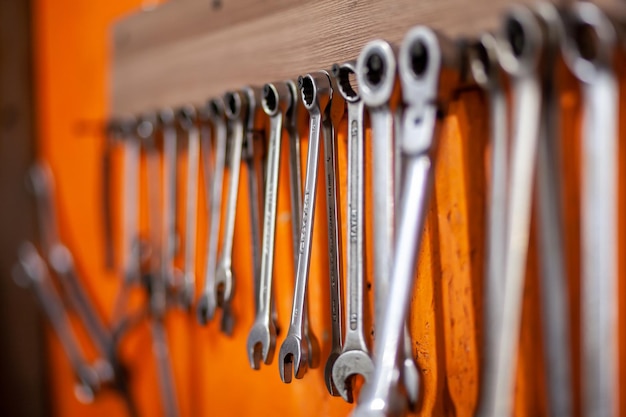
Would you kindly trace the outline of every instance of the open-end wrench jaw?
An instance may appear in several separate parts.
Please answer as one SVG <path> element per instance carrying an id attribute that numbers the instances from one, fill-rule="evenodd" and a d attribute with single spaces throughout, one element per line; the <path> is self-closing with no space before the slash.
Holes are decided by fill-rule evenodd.
<path id="1" fill-rule="evenodd" d="M 354 383 L 355 378 L 359 375 L 363 377 L 366 381 L 371 378 L 374 372 L 374 364 L 368 352 L 363 350 L 348 350 L 341 353 L 335 361 L 332 370 L 332 377 L 338 393 L 344 400 L 350 403 L 354 401 L 353 395 Z"/>

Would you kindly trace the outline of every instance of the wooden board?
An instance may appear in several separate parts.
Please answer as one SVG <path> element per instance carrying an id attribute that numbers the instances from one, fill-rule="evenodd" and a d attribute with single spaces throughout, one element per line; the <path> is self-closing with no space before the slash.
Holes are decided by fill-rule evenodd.
<path id="1" fill-rule="evenodd" d="M 497 27 L 501 15 L 511 0 L 482 0 L 470 2 L 462 0 L 443 0 L 431 1 L 397 0 L 390 1 L 368 0 L 337 1 L 333 0 L 257 0 L 225 1 L 220 9 L 207 0 L 189 0 L 167 4 L 152 11 L 141 13 L 119 22 L 113 29 L 112 94 L 111 109 L 113 114 L 137 113 L 164 106 L 173 106 L 186 102 L 203 102 L 209 98 L 245 84 L 262 84 L 270 81 L 292 78 L 310 71 L 329 68 L 334 63 L 356 58 L 364 43 L 379 37 L 399 43 L 408 29 L 416 24 L 427 24 L 451 36 L 469 35 Z"/>

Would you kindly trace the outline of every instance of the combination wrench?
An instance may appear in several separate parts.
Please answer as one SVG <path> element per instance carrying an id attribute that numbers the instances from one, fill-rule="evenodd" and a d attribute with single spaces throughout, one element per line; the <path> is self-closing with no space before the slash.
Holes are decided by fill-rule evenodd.
<path id="1" fill-rule="evenodd" d="M 495 356 L 497 351 L 499 323 L 501 316 L 504 281 L 504 270 L 505 250 L 507 242 L 506 233 L 508 158 L 507 101 L 505 96 L 501 78 L 497 52 L 497 39 L 492 33 L 483 33 L 470 50 L 470 68 L 474 81 L 486 92 L 489 102 L 490 137 L 491 151 L 491 178 L 488 202 L 488 222 L 487 231 L 484 297 L 485 301 L 484 318 L 484 352 L 481 369 L 481 386 L 478 416 L 486 416 L 486 406 L 494 401 L 493 397 L 496 378 L 496 363 Z"/>
<path id="2" fill-rule="evenodd" d="M 260 369 L 260 363 L 271 364 L 274 354 L 276 338 L 276 327 L 272 317 L 273 271 L 275 247 L 275 238 L 279 183 L 279 173 L 283 125 L 286 113 L 296 103 L 287 82 L 278 82 L 264 85 L 262 107 L 270 119 L 270 135 L 267 150 L 267 163 L 263 223 L 263 238 L 262 242 L 260 280 L 257 292 L 258 299 L 257 303 L 258 309 L 256 318 L 247 340 L 247 348 L 250 364 L 253 369 Z"/>
<path id="3" fill-rule="evenodd" d="M 205 160 L 205 167 L 210 168 L 211 180 L 206 182 L 210 186 L 209 212 L 207 243 L 207 250 L 204 288 L 197 305 L 197 313 L 200 324 L 204 325 L 213 318 L 217 305 L 216 282 L 215 274 L 217 262 L 219 234 L 221 214 L 221 207 L 224 169 L 227 135 L 227 129 L 224 112 L 224 104 L 221 98 L 210 100 L 207 106 L 208 116 L 211 122 L 215 139 L 213 165 L 209 160 Z"/>
<path id="4" fill-rule="evenodd" d="M 181 293 L 181 301 L 184 307 L 189 308 L 194 298 L 196 276 L 195 263 L 196 255 L 198 196 L 198 177 L 200 153 L 200 135 L 198 126 L 197 113 L 194 107 L 190 106 L 186 106 L 179 109 L 177 113 L 178 123 L 187 136 L 187 164 L 185 222 L 185 242 L 183 282 L 183 287 Z"/>
<path id="5" fill-rule="evenodd" d="M 543 31 L 539 21 L 529 8 L 521 6 L 511 8 L 506 16 L 498 41 L 498 57 L 501 66 L 511 79 L 512 109 L 512 152 L 509 177 L 507 227 L 507 243 L 505 251 L 504 276 L 504 289 L 498 335 L 498 346 L 496 354 L 496 369 L 492 407 L 487 406 L 487 415 L 496 416 L 510 415 L 512 411 L 517 353 L 520 333 L 523 295 L 529 240 L 534 177 L 535 176 L 541 108 L 541 88 L 538 73 L 538 62 L 544 46 Z"/>
<path id="6" fill-rule="evenodd" d="M 545 28 L 545 36 L 543 61 L 540 67 L 542 107 L 537 154 L 537 179 L 535 199 L 538 215 L 537 231 L 539 235 L 539 251 L 541 263 L 541 295 L 543 318 L 544 349 L 546 357 L 546 374 L 549 415 L 566 417 L 573 416 L 573 404 L 570 338 L 570 326 L 568 296 L 569 292 L 565 264 L 563 221 L 562 179 L 561 171 L 562 165 L 560 135 L 558 115 L 560 105 L 557 84 L 557 71 L 563 67 L 560 57 L 560 47 L 565 37 L 565 29 L 561 15 L 556 5 L 548 2 L 541 2 L 536 5 L 535 12 Z"/>
<path id="7" fill-rule="evenodd" d="M 580 82 L 583 105 L 581 149 L 582 166 L 581 173 L 581 292 L 583 413 L 587 416 L 610 416 L 618 414 L 618 342 L 617 336 L 618 320 L 617 292 L 618 286 L 618 230 L 617 226 L 618 212 L 618 110 L 619 102 L 617 78 L 613 68 L 613 62 L 618 42 L 616 28 L 598 6 L 592 3 L 575 3 L 570 10 L 567 40 L 563 46 L 563 54 L 570 69 Z"/>
<path id="8" fill-rule="evenodd" d="M 374 257 L 375 302 L 374 304 L 376 328 L 381 325 L 383 312 L 389 299 L 389 280 L 394 250 L 394 240 L 396 217 L 396 196 L 402 172 L 397 165 L 401 162 L 402 156 L 396 156 L 396 149 L 399 138 L 394 141 L 394 118 L 392 110 L 398 106 L 399 97 L 396 76 L 397 65 L 393 46 L 381 39 L 369 44 L 357 74 L 362 98 L 369 111 L 373 136 L 372 157 L 374 207 L 375 218 L 374 231 L 375 252 Z M 402 379 L 412 406 L 416 404 L 419 387 L 419 373 L 413 360 L 408 330 L 405 323 L 403 334 L 403 353 L 401 359 Z M 396 128 L 396 132 L 401 132 L 402 128 Z"/>
<path id="9" fill-rule="evenodd" d="M 291 94 L 295 101 L 293 106 L 287 111 L 287 115 L 285 128 L 289 136 L 289 176 L 291 215 L 292 239 L 294 262 L 294 269 L 298 265 L 298 260 L 300 233 L 300 226 L 302 211 L 302 179 L 301 158 L 299 124 L 303 106 L 298 87 L 294 81 L 290 80 L 286 82 L 290 88 Z M 303 335 L 308 347 L 308 368 L 313 369 L 318 368 L 320 361 L 320 349 L 319 342 L 314 334 L 310 325 L 308 309 L 308 293 L 306 291 L 303 308 Z"/>
<path id="10" fill-rule="evenodd" d="M 404 156 L 405 174 L 391 274 L 389 290 L 389 302 L 385 306 L 379 326 L 380 333 L 374 348 L 374 374 L 363 387 L 358 405 L 353 416 L 390 416 L 403 414 L 408 404 L 399 389 L 400 381 L 398 362 L 402 354 L 404 331 L 410 296 L 416 269 L 417 257 L 428 209 L 433 180 L 433 159 L 437 144 L 437 113 L 444 110 L 453 88 L 459 85 L 461 55 L 458 47 L 427 27 L 416 27 L 410 30 L 403 41 L 399 54 L 399 73 L 405 105 L 400 148 Z M 364 48 L 359 57 L 357 65 L 357 73 L 360 87 L 367 78 L 370 83 L 377 84 L 376 79 L 381 73 L 374 64 L 383 60 L 371 58 L 375 55 L 389 54 L 393 52 L 388 44 L 373 40 Z M 360 88 L 364 98 L 366 89 Z"/>
<path id="11" fill-rule="evenodd" d="M 364 222 L 365 218 L 364 195 L 364 106 L 357 89 L 350 84 L 350 79 L 355 73 L 355 61 L 350 61 L 341 65 L 335 65 L 332 70 L 339 92 L 347 103 L 348 119 L 348 181 L 346 242 L 347 252 L 347 298 L 345 320 L 346 331 L 343 349 L 333 366 L 332 375 L 336 389 L 343 399 L 351 403 L 353 402 L 353 391 L 352 387 L 353 377 L 360 375 L 367 381 L 373 372 L 373 365 L 366 342 L 363 322 L 364 282 Z"/>
<path id="12" fill-rule="evenodd" d="M 158 116 L 163 145 L 163 203 L 162 218 L 163 224 L 161 244 L 161 271 L 162 279 L 170 286 L 175 286 L 176 276 L 174 261 L 176 254 L 177 239 L 176 226 L 177 184 L 177 144 L 178 142 L 176 124 L 176 115 L 172 109 L 167 108 L 159 111 Z"/>
<path id="13" fill-rule="evenodd" d="M 308 347 L 306 342 L 303 338 L 303 313 L 308 281 L 312 240 L 313 222 L 315 210 L 316 190 L 318 171 L 320 139 L 320 131 L 322 124 L 327 125 L 342 115 L 344 104 L 343 100 L 339 100 L 334 96 L 329 74 L 323 70 L 299 78 L 298 82 L 301 92 L 302 101 L 310 116 L 309 127 L 309 140 L 305 181 L 298 250 L 298 259 L 291 317 L 288 333 L 280 349 L 279 356 L 279 370 L 282 381 L 289 384 L 294 376 L 299 379 L 303 377 L 306 372 L 308 364 Z"/>
<path id="14" fill-rule="evenodd" d="M 243 91 L 229 92 L 224 95 L 225 113 L 230 123 L 230 140 L 229 181 L 224 219 L 224 229 L 222 246 L 220 255 L 215 272 L 215 290 L 217 297 L 217 306 L 222 308 L 223 313 L 222 320 L 222 330 L 227 334 L 231 334 L 234 323 L 230 304 L 233 293 L 235 281 L 232 270 L 232 254 L 239 185 L 242 148 L 246 122 L 249 115 L 249 104 L 248 95 Z"/>

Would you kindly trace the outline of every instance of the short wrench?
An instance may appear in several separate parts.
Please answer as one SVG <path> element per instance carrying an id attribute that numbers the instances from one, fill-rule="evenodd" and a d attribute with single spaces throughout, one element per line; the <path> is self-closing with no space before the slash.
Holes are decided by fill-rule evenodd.
<path id="1" fill-rule="evenodd" d="M 294 105 L 294 98 L 286 82 L 279 82 L 265 85 L 263 91 L 263 109 L 270 118 L 270 135 L 267 150 L 267 164 L 263 219 L 263 238 L 262 243 L 260 280 L 257 295 L 258 312 L 254 323 L 247 340 L 247 348 L 250 364 L 253 369 L 260 369 L 260 363 L 271 364 L 274 354 L 276 338 L 276 327 L 271 313 L 272 297 L 273 291 L 272 287 L 275 244 L 275 237 L 279 182 L 279 173 L 283 124 L 286 112 Z"/>
<path id="2" fill-rule="evenodd" d="M 302 176 L 299 125 L 300 115 L 303 107 L 302 102 L 298 88 L 295 82 L 291 80 L 287 82 L 295 101 L 293 106 L 287 111 L 286 127 L 289 137 L 289 164 L 290 186 L 292 239 L 294 262 L 294 268 L 296 268 L 298 261 L 300 234 L 300 225 L 302 212 L 301 208 L 302 204 Z M 313 369 L 319 367 L 320 357 L 320 348 L 319 343 L 310 326 L 308 308 L 308 291 L 305 295 L 303 310 L 303 336 L 306 341 L 308 348 L 308 368 Z"/>
<path id="3" fill-rule="evenodd" d="M 511 77 L 512 97 L 512 150 L 508 188 L 507 241 L 504 268 L 504 290 L 501 308 L 500 330 L 497 332 L 499 340 L 496 355 L 496 377 L 494 382 L 493 407 L 487 411 L 493 417 L 510 415 L 512 412 L 517 353 L 520 333 L 523 295 L 529 240 L 531 211 L 539 132 L 541 100 L 540 83 L 538 73 L 538 61 L 544 45 L 542 29 L 538 20 L 528 7 L 513 7 L 505 17 L 502 31 L 498 41 L 498 54 L 501 67 Z"/>
<path id="4" fill-rule="evenodd" d="M 353 399 L 352 380 L 357 374 L 368 380 L 373 372 L 373 363 L 370 357 L 365 337 L 363 324 L 364 274 L 364 222 L 365 218 L 364 205 L 364 122 L 363 118 L 364 106 L 357 89 L 350 82 L 350 77 L 355 74 L 355 61 L 350 61 L 341 65 L 335 65 L 332 72 L 339 91 L 347 103 L 348 115 L 348 181 L 346 242 L 347 248 L 347 298 L 345 320 L 346 332 L 343 350 L 333 365 L 332 376 L 336 389 L 343 399 L 351 403 Z"/>
<path id="5" fill-rule="evenodd" d="M 221 204 L 227 133 L 227 129 L 224 114 L 224 104 L 222 99 L 213 99 L 208 103 L 207 108 L 212 125 L 215 139 L 213 164 L 206 160 L 206 167 L 212 167 L 210 187 L 208 231 L 208 238 L 204 288 L 197 305 L 198 321 L 204 325 L 213 318 L 217 306 L 216 283 L 215 274 L 217 261 L 218 245 L 221 214 Z"/>
<path id="6" fill-rule="evenodd" d="M 177 177 L 177 135 L 175 115 L 172 109 L 167 108 L 160 111 L 158 115 L 160 124 L 163 143 L 163 200 L 162 221 L 163 221 L 161 257 L 161 271 L 162 279 L 170 286 L 174 286 L 175 280 L 175 269 L 174 260 L 176 252 L 176 243 L 177 239 L 176 230 Z"/>
<path id="7" fill-rule="evenodd" d="M 298 82 L 305 107 L 309 112 L 310 117 L 309 128 L 309 140 L 305 181 L 298 251 L 298 259 L 291 317 L 288 333 L 281 347 L 279 354 L 279 370 L 282 381 L 289 384 L 294 376 L 299 379 L 303 377 L 306 372 L 308 363 L 308 347 L 306 342 L 303 338 L 303 313 L 309 273 L 315 203 L 316 198 L 320 140 L 320 131 L 323 123 L 328 123 L 333 115 L 343 111 L 343 107 L 338 110 L 333 104 L 333 91 L 328 73 L 320 71 L 299 78 Z M 343 100 L 339 100 L 339 105 L 344 106 Z"/>
<path id="8" fill-rule="evenodd" d="M 400 376 L 398 369 L 398 361 L 401 357 L 405 323 L 423 229 L 427 213 L 433 179 L 433 158 L 437 143 L 436 139 L 437 113 L 449 98 L 451 88 L 458 85 L 459 49 L 431 29 L 424 27 L 416 27 L 408 32 L 402 44 L 399 55 L 399 71 L 405 105 L 401 150 L 404 156 L 406 170 L 391 273 L 392 277 L 389 288 L 389 300 L 394 300 L 385 305 L 374 352 L 375 369 L 373 377 L 367 381 L 362 390 L 359 404 L 354 413 L 359 416 L 389 416 L 398 415 L 405 411 L 406 401 L 399 390 Z M 365 79 L 376 85 L 376 76 L 381 72 L 372 67 L 372 56 L 392 53 L 391 49 L 378 41 L 368 43 L 360 54 L 357 66 L 359 85 L 363 85 Z M 361 92 L 365 98 L 365 89 L 361 87 Z"/>
<path id="9" fill-rule="evenodd" d="M 484 352 L 481 371 L 481 396 L 477 416 L 486 416 L 486 407 L 493 402 L 496 367 L 495 355 L 497 351 L 499 322 L 501 317 L 502 299 L 504 292 L 504 264 L 506 243 L 506 233 L 508 158 L 507 103 L 502 84 L 497 53 L 497 38 L 489 33 L 483 33 L 470 51 L 470 68 L 475 82 L 482 87 L 489 99 L 490 140 L 491 148 L 491 178 L 488 202 L 488 221 L 484 295 L 485 302 L 484 317 Z"/>
<path id="10" fill-rule="evenodd" d="M 231 135 L 230 140 L 229 181 L 224 219 L 224 230 L 222 246 L 220 256 L 215 273 L 215 291 L 217 295 L 217 305 L 223 309 L 222 329 L 225 333 L 230 334 L 234 321 L 230 307 L 234 288 L 234 278 L 232 270 L 232 254 L 240 175 L 242 146 L 245 133 L 245 125 L 249 110 L 247 93 L 241 91 L 227 93 L 224 97 L 225 107 L 225 113 L 230 123 L 230 129 Z"/>
<path id="11" fill-rule="evenodd" d="M 592 3 L 580 3 L 572 5 L 567 38 L 563 52 L 568 66 L 579 80 L 583 101 L 582 141 L 581 148 L 582 167 L 581 212 L 581 241 L 582 353 L 583 412 L 584 416 L 618 416 L 618 341 L 617 337 L 618 321 L 617 294 L 618 284 L 618 230 L 617 226 L 618 212 L 618 110 L 619 102 L 617 78 L 613 66 L 613 60 L 618 44 L 616 28 L 598 6 Z"/>
<path id="12" fill-rule="evenodd" d="M 196 257 L 198 185 L 198 176 L 200 153 L 200 138 L 196 110 L 191 106 L 186 106 L 179 109 L 177 113 L 177 118 L 180 126 L 187 136 L 187 166 L 186 191 L 185 248 L 184 259 L 183 286 L 181 296 L 181 301 L 185 307 L 190 307 L 194 297 L 196 277 L 195 263 Z"/>

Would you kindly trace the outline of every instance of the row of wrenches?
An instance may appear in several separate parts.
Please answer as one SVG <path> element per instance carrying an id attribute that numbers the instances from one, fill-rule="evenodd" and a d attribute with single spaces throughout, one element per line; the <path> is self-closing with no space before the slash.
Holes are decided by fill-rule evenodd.
<path id="1" fill-rule="evenodd" d="M 476 415 L 493 417 L 511 414 L 533 201 L 537 203 L 550 416 L 573 416 L 567 287 L 560 219 L 563 214 L 556 70 L 562 62 L 579 81 L 583 100 L 581 219 L 582 323 L 584 415 L 614 416 L 617 356 L 615 291 L 617 283 L 617 83 L 612 59 L 620 47 L 621 25 L 592 3 L 576 3 L 563 10 L 547 2 L 532 8 L 515 6 L 505 16 L 501 30 L 455 43 L 426 26 L 413 27 L 399 46 L 379 39 L 365 45 L 358 59 L 288 81 L 241 89 L 209 101 L 206 106 L 185 106 L 115 121 L 108 131 L 124 148 L 122 287 L 115 306 L 119 324 L 130 286 L 143 282 L 150 294 L 149 314 L 162 359 L 167 359 L 167 343 L 161 322 L 169 304 L 190 308 L 195 300 L 199 323 L 207 324 L 221 308 L 221 329 L 229 335 L 233 329 L 233 244 L 241 163 L 247 164 L 256 318 L 248 334 L 247 351 L 252 369 L 274 362 L 277 334 L 273 284 L 280 162 L 283 137 L 288 137 L 293 254 L 296 272 L 290 327 L 277 355 L 282 382 L 304 377 L 307 369 L 319 366 L 320 345 L 309 325 L 307 295 L 321 143 L 323 138 L 332 344 L 325 368 L 327 391 L 352 403 L 355 375 L 365 380 L 354 416 L 400 415 L 418 406 L 420 375 L 413 356 L 406 320 L 433 180 L 440 122 L 458 91 L 478 85 L 485 91 L 490 107 L 491 178 L 488 205 L 484 355 L 481 378 L 481 400 Z M 365 199 L 365 122 L 371 127 L 372 194 L 375 343 L 371 354 L 364 328 Z M 208 216 L 207 250 L 203 290 L 196 301 L 196 253 L 199 169 L 205 174 Z M 176 222 L 178 138 L 185 136 L 187 159 L 183 272 L 174 268 L 178 245 Z M 347 188 L 345 228 L 340 217 L 336 128 L 347 112 Z M 142 151 L 150 178 L 163 178 L 161 187 L 148 180 L 150 236 L 142 241 L 138 233 L 139 175 Z M 57 275 L 67 277 L 72 255 L 58 240 L 53 227 L 42 227 L 47 261 Z M 20 252 L 21 275 L 39 283 L 47 273 L 34 245 L 26 244 Z M 176 401 L 168 364 L 161 362 L 162 385 L 168 415 L 176 415 Z M 302 107 L 308 111 L 309 139 L 303 182 L 298 126 L 303 114 Z M 32 176 L 35 194 L 45 196 L 45 176 L 39 168 Z M 115 364 L 111 336 L 91 335 L 101 339 L 109 364 Z M 50 225 L 51 202 L 41 198 L 41 225 Z M 104 327 L 83 307 L 87 327 Z M 59 315 L 46 296 L 39 296 L 51 317 Z M 346 294 L 344 307 L 342 249 L 346 250 Z M 221 208 L 226 174 L 228 178 L 224 214 Z M 69 273 L 70 288 L 80 286 L 74 273 Z M 78 295 L 78 305 L 85 304 L 84 295 Z M 59 336 L 68 333 L 55 324 Z M 109 365 L 108 374 L 120 367 Z"/>

